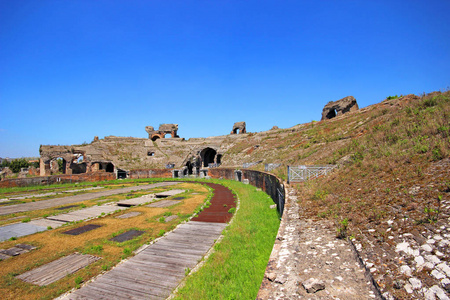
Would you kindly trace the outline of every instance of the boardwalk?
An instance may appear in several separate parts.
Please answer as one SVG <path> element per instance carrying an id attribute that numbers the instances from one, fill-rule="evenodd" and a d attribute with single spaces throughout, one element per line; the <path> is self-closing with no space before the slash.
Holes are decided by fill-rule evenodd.
<path id="1" fill-rule="evenodd" d="M 76 291 L 61 298 L 66 300 L 71 299 L 166 299 L 183 279 L 190 269 L 194 268 L 219 237 L 231 215 L 224 209 L 218 209 L 223 206 L 224 201 L 230 204 L 227 209 L 234 206 L 233 195 L 230 190 L 220 185 L 207 183 L 215 190 L 215 194 L 211 200 L 211 206 L 217 206 L 208 211 L 208 209 L 199 214 L 198 221 L 193 221 L 180 225 L 176 229 L 154 243 L 148 246 L 133 257 Z M 214 215 L 217 219 L 212 222 L 202 221 L 202 214 L 206 214 L 207 219 L 212 219 Z"/>
<path id="2" fill-rule="evenodd" d="M 162 239 L 149 246 L 133 257 L 91 283 L 62 299 L 163 299 L 167 298 L 184 277 L 186 270 L 194 268 L 219 236 L 226 225 L 225 223 L 189 222 L 181 225 Z"/>
<path id="3" fill-rule="evenodd" d="M 97 192 L 78 195 L 57 198 L 46 200 L 21 204 L 11 205 L 0 208 L 0 215 L 4 215 L 35 210 L 45 209 L 58 206 L 89 200 L 95 199 L 104 196 L 110 196 L 123 193 L 128 193 L 132 191 L 151 189 L 159 187 L 174 185 L 178 184 L 178 182 L 160 182 L 160 183 L 122 188 L 104 191 Z"/>

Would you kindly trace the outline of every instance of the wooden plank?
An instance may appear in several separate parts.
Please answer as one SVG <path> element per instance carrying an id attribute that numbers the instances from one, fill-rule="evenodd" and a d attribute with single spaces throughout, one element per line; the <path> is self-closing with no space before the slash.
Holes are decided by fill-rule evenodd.
<path id="1" fill-rule="evenodd" d="M 120 219 L 124 219 L 133 217 L 137 216 L 141 214 L 140 212 L 128 212 L 130 213 L 126 213 L 122 215 L 117 216 L 116 218 Z"/>
<path id="2" fill-rule="evenodd" d="M 148 203 L 154 201 L 155 197 L 154 193 L 149 195 L 146 195 L 136 198 L 129 199 L 120 201 L 116 203 L 118 207 L 119 206 L 126 206 L 124 207 L 136 206 Z"/>
<path id="3" fill-rule="evenodd" d="M 43 218 L 41 219 L 36 219 L 29 222 L 29 224 L 40 226 L 47 228 L 48 227 L 57 228 L 63 225 L 64 224 L 66 224 L 66 222 L 62 221 L 51 220 L 49 219 Z"/>
<path id="4" fill-rule="evenodd" d="M 101 258 L 95 256 L 89 255 L 85 255 L 77 253 L 72 254 L 49 263 L 42 266 L 29 271 L 15 277 L 29 283 L 35 284 L 41 286 L 47 285 L 81 269 Z"/>
<path id="5" fill-rule="evenodd" d="M 154 195 L 158 198 L 162 198 L 167 197 L 174 196 L 181 193 L 185 192 L 185 190 L 181 189 L 172 189 L 172 190 L 161 192 Z"/>
<path id="6" fill-rule="evenodd" d="M 181 202 L 182 201 L 174 200 L 160 200 L 162 201 L 155 202 L 151 204 L 147 205 L 146 206 L 146 207 L 157 208 L 161 208 L 168 207 L 172 206 Z"/>

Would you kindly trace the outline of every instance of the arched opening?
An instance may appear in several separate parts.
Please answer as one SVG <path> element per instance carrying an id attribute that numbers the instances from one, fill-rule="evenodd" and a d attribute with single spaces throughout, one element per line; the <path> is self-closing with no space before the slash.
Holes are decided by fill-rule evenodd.
<path id="1" fill-rule="evenodd" d="M 203 149 L 200 154 L 202 162 L 204 167 L 209 167 L 207 166 L 211 163 L 214 163 L 214 159 L 217 153 L 216 150 L 213 149 L 208 147 L 208 148 Z"/>
<path id="2" fill-rule="evenodd" d="M 117 178 L 120 179 L 125 179 L 127 176 L 127 172 L 125 170 L 119 169 L 117 171 Z"/>
<path id="3" fill-rule="evenodd" d="M 164 136 L 164 138 L 170 138 L 173 136 L 169 133 L 166 133 Z"/>
<path id="4" fill-rule="evenodd" d="M 58 157 L 52 160 L 51 159 L 50 165 L 51 173 L 53 174 L 62 173 L 60 174 L 65 174 L 66 172 L 67 161 L 63 158 L 62 157 Z"/>
<path id="5" fill-rule="evenodd" d="M 161 137 L 157 135 L 155 135 L 150 139 L 153 141 L 155 141 Z"/>
<path id="6" fill-rule="evenodd" d="M 237 128 L 235 129 L 234 129 L 233 133 L 235 134 L 239 134 L 239 129 Z"/>
<path id="7" fill-rule="evenodd" d="M 330 119 L 336 117 L 337 113 L 336 108 L 335 110 L 334 108 L 330 110 L 326 116 L 327 119 Z"/>
<path id="8" fill-rule="evenodd" d="M 186 168 L 187 172 L 187 175 L 192 175 L 193 173 L 193 166 L 191 162 L 189 160 L 186 164 L 187 170 Z"/>
<path id="9" fill-rule="evenodd" d="M 70 167 L 72 170 L 72 174 L 77 174 L 86 173 L 87 169 L 87 167 L 84 156 L 81 154 L 76 154 L 71 164 L 70 163 Z"/>
<path id="10" fill-rule="evenodd" d="M 106 172 L 110 172 L 110 173 L 114 172 L 114 165 L 111 163 L 107 163 L 106 168 L 105 167 Z"/>
<path id="11" fill-rule="evenodd" d="M 156 153 L 152 151 L 148 151 L 147 154 L 147 156 L 154 156 L 155 154 Z"/>
<path id="12" fill-rule="evenodd" d="M 221 164 L 222 154 L 217 154 L 217 156 L 216 161 L 218 165 Z"/>

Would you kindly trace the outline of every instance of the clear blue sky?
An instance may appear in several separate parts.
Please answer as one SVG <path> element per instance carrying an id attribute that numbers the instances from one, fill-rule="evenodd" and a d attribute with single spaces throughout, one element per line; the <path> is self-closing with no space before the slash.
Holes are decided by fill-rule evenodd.
<path id="1" fill-rule="evenodd" d="M 265 131 L 276 125 L 282 128 L 320 119 L 322 107 L 327 103 L 353 94 L 361 108 L 379 102 L 389 95 L 428 92 L 447 89 L 450 85 L 450 1 L 417 0 L 329 1 L 237 1 L 75 0 L 70 1 L 0 0 L 0 157 L 38 156 L 39 144 L 74 144 L 93 141 L 94 136 L 104 137 L 108 135 L 146 137 L 145 125 L 157 127 L 162 123 L 178 123 L 181 138 L 202 137 L 229 134 L 235 121 L 246 121 L 249 132 Z"/>

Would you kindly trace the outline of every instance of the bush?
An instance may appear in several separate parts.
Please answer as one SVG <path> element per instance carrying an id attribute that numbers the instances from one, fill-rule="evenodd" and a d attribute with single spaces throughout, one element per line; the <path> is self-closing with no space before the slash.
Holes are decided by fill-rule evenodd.
<path id="1" fill-rule="evenodd" d="M 21 159 L 16 159 L 12 161 L 10 165 L 10 169 L 15 173 L 16 173 L 20 172 L 21 168 L 25 168 L 29 167 L 29 164 L 27 160 L 23 158 L 19 158 Z"/>

